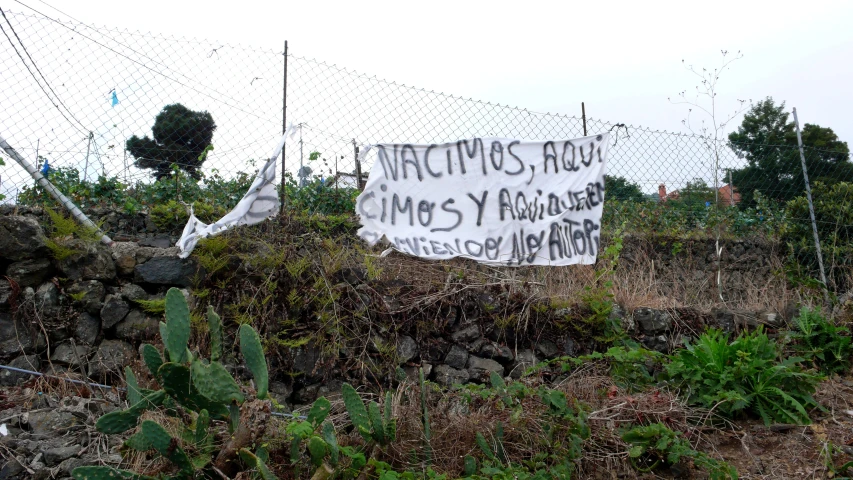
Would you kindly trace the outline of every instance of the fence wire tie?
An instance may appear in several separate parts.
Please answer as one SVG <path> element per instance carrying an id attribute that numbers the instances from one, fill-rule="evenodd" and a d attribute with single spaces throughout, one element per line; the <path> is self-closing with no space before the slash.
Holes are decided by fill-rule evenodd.
<path id="1" fill-rule="evenodd" d="M 615 128 L 616 130 L 614 137 L 614 142 L 612 146 L 616 146 L 618 142 L 619 136 L 619 130 L 620 128 L 625 130 L 625 134 L 626 138 L 630 138 L 630 134 L 627 126 L 623 123 L 619 123 L 612 126 L 608 131 L 612 133 Z"/>

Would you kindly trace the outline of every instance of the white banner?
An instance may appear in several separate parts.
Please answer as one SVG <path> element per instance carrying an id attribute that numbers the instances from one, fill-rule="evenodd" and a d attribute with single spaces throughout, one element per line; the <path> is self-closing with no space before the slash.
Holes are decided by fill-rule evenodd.
<path id="1" fill-rule="evenodd" d="M 382 144 L 370 146 L 364 153 L 375 158 L 365 189 L 357 199 L 356 211 L 361 220 L 360 236 L 372 246 L 384 236 L 397 251 L 429 259 L 446 259 L 461 256 L 494 266 L 594 264 L 600 245 L 601 220 L 604 198 L 604 178 L 609 135 L 605 134 L 572 140 L 530 141 L 499 138 L 476 138 L 438 145 Z"/>

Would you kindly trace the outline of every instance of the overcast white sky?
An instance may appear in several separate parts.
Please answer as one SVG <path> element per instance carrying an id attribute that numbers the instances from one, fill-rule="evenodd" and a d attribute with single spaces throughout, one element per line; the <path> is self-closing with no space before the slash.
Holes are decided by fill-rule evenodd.
<path id="1" fill-rule="evenodd" d="M 580 114 L 580 102 L 585 101 L 589 117 L 680 132 L 687 107 L 671 105 L 666 98 L 693 87 L 697 80 L 683 68 L 682 61 L 711 68 L 721 63 L 720 49 L 744 52 L 720 80 L 719 107 L 726 111 L 736 108 L 735 98 L 760 99 L 768 95 L 797 108 L 801 121 L 831 127 L 844 140 L 853 143 L 853 92 L 853 1 L 761 2 L 748 0 L 704 2 L 665 1 L 549 2 L 445 1 L 413 2 L 243 1 L 239 2 L 154 0 L 130 3 L 102 0 L 26 0 L 22 2 L 58 19 L 65 16 L 45 5 L 51 5 L 82 22 L 276 49 L 287 39 L 293 54 L 316 58 L 398 82 L 452 94 L 551 113 Z M 15 0 L 0 0 L 2 8 L 24 12 L 28 9 Z"/>

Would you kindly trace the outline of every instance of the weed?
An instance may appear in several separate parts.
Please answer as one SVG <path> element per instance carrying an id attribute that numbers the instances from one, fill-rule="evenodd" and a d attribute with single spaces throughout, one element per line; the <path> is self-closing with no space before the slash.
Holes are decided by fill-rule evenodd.
<path id="1" fill-rule="evenodd" d="M 46 239 L 46 244 L 52 255 L 57 261 L 61 261 L 79 252 L 78 250 L 68 247 L 52 239 Z"/>
<path id="2" fill-rule="evenodd" d="M 693 449 L 687 441 L 681 437 L 681 432 L 677 432 L 660 423 L 655 423 L 647 426 L 635 426 L 623 432 L 621 438 L 630 445 L 629 458 L 636 469 L 643 472 L 653 471 L 662 466 L 671 466 L 680 462 L 684 459 L 691 459 L 697 467 L 707 471 L 710 479 L 715 480 L 738 479 L 737 472 L 732 466 L 725 462 L 714 459 Z"/>
<path id="3" fill-rule="evenodd" d="M 794 323 L 796 330 L 788 334 L 788 339 L 793 345 L 794 350 L 804 358 L 806 362 L 814 365 L 827 375 L 846 372 L 850 367 L 853 360 L 853 349 L 849 330 L 845 327 L 839 327 L 822 315 L 819 309 L 813 309 L 802 307 L 799 316 L 795 318 Z"/>
<path id="4" fill-rule="evenodd" d="M 227 251 L 230 245 L 227 237 L 223 235 L 213 237 L 209 237 L 201 240 L 194 251 L 194 255 L 198 258 L 199 262 L 205 270 L 209 276 L 212 276 L 227 266 L 229 262 Z"/>
<path id="5" fill-rule="evenodd" d="M 59 213 L 48 207 L 45 207 L 45 211 L 50 218 L 51 222 L 50 237 L 45 241 L 52 255 L 56 260 L 61 261 L 79 252 L 79 250 L 68 246 L 66 242 L 74 237 L 76 237 L 82 241 L 84 245 L 89 246 L 94 245 L 100 242 L 101 235 L 98 228 L 91 228 L 80 224 L 71 217 L 67 217 Z"/>
<path id="6" fill-rule="evenodd" d="M 156 203 L 150 208 L 149 215 L 153 223 L 159 228 L 166 231 L 178 229 L 185 225 L 190 216 L 187 207 L 181 202 L 172 199 L 162 203 Z M 192 203 L 193 214 L 200 220 L 208 224 L 226 214 L 227 210 L 224 206 L 200 201 L 196 201 Z"/>
<path id="7" fill-rule="evenodd" d="M 72 293 L 67 293 L 68 297 L 70 297 L 71 298 L 73 302 L 78 303 L 83 302 L 88 292 L 84 291 L 80 291 L 82 292 Z"/>
<path id="8" fill-rule="evenodd" d="M 375 256 L 365 253 L 364 252 L 363 256 L 366 274 L 366 279 L 372 281 L 377 280 L 382 276 L 383 270 L 379 265 L 379 260 Z"/>
<path id="9" fill-rule="evenodd" d="M 162 315 L 165 313 L 166 305 L 166 299 L 164 298 L 162 299 L 144 300 L 142 299 L 134 301 L 141 307 L 144 312 L 154 315 Z"/>
<path id="10" fill-rule="evenodd" d="M 717 330 L 711 330 L 702 335 L 697 341 L 676 353 L 667 367 L 669 378 L 686 392 L 688 403 L 701 405 L 730 417 L 745 413 L 759 416 L 765 423 L 784 422 L 803 424 L 811 423 L 807 409 L 819 407 L 812 395 L 821 377 L 803 370 L 798 364 L 804 359 L 793 357 L 780 360 L 777 346 L 760 328 L 755 332 L 742 334 L 730 343 L 728 336 Z"/>
<path id="11" fill-rule="evenodd" d="M 78 231 L 78 224 L 73 218 L 67 217 L 48 207 L 44 209 L 51 221 L 51 237 L 57 238 L 64 238 L 73 236 Z"/>
<path id="12" fill-rule="evenodd" d="M 306 270 L 311 266 L 311 262 L 309 258 L 300 256 L 286 262 L 285 264 L 285 268 L 289 275 L 294 279 L 299 279 Z"/>

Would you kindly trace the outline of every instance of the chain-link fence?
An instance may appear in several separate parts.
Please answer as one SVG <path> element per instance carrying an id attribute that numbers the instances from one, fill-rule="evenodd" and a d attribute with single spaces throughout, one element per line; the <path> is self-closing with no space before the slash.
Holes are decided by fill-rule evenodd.
<path id="1" fill-rule="evenodd" d="M 5 12 L 0 22 L 2 137 L 76 201 L 86 204 L 113 203 L 130 208 L 145 208 L 178 194 L 191 201 L 197 196 L 227 208 L 239 199 L 257 168 L 282 135 L 285 122 L 298 125 L 298 141 L 287 145 L 284 157 L 289 197 L 313 209 L 346 207 L 358 185 L 357 147 L 365 144 L 398 142 L 439 143 L 474 137 L 559 139 L 611 131 L 607 193 L 609 200 L 632 200 L 660 206 L 677 201 L 690 207 L 670 211 L 652 210 L 637 213 L 647 224 L 665 231 L 665 221 L 686 222 L 699 229 L 722 225 L 732 230 L 771 217 L 767 201 L 790 201 L 803 195 L 805 185 L 795 135 L 771 138 L 756 134 L 736 143 L 712 142 L 698 135 L 671 133 L 592 119 L 540 113 L 407 86 L 293 54 L 282 49 L 267 50 L 206 40 L 193 40 L 58 21 L 41 14 Z M 805 159 L 816 194 L 843 204 L 816 219 L 824 230 L 851 236 L 850 192 L 817 185 L 853 181 L 853 170 L 845 144 L 821 141 L 819 129 L 805 125 Z M 30 175 L 8 158 L 0 176 L 0 191 L 5 203 L 31 203 L 39 194 Z M 788 208 L 786 215 L 810 230 L 808 208 Z M 173 180 L 172 165 L 182 167 L 185 181 Z M 740 205 L 720 221 L 720 206 Z M 372 165 L 359 166 L 365 178 Z M 751 216 L 740 218 L 746 207 L 752 208 Z M 756 201 L 756 190 L 765 196 Z"/>

